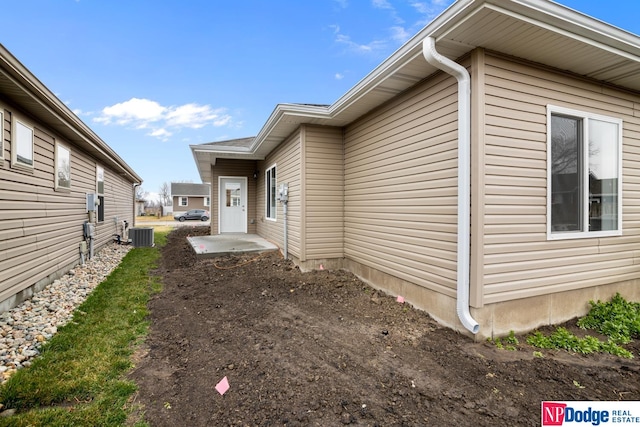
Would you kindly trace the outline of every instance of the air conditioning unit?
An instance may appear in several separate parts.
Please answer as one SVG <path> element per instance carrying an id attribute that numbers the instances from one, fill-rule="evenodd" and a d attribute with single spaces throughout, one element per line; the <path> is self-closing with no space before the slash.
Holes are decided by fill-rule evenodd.
<path id="1" fill-rule="evenodd" d="M 131 244 L 135 247 L 154 247 L 154 229 L 149 227 L 143 228 L 138 228 L 134 227 L 134 228 L 129 229 L 129 239 L 131 240 Z"/>

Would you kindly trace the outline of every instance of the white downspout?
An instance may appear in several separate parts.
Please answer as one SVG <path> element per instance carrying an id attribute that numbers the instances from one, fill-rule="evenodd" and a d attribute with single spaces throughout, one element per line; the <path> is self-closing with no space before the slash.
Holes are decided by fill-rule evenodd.
<path id="1" fill-rule="evenodd" d="M 288 228 L 287 219 L 288 215 L 287 213 L 288 201 L 283 201 L 283 213 L 284 217 L 283 224 L 284 229 L 283 232 L 283 238 L 284 242 L 283 247 L 283 255 L 285 260 L 289 259 L 288 258 Z"/>
<path id="2" fill-rule="evenodd" d="M 470 165 L 471 101 L 470 76 L 465 67 L 443 56 L 436 51 L 435 38 L 427 37 L 423 42 L 423 54 L 428 63 L 456 78 L 458 82 L 458 204 L 457 267 L 457 314 L 464 327 L 475 334 L 479 331 L 479 324 L 471 315 L 469 310 L 470 278 Z"/>
<path id="3" fill-rule="evenodd" d="M 137 204 L 136 195 L 136 188 L 142 184 L 140 183 L 133 183 L 133 216 L 132 227 L 136 227 L 136 218 L 137 214 L 136 207 L 137 207 L 136 202 Z"/>

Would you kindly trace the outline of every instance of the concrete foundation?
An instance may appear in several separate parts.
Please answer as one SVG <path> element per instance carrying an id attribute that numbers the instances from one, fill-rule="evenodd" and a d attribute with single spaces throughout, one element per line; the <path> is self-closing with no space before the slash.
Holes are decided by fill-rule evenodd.
<path id="1" fill-rule="evenodd" d="M 290 254 L 290 259 L 300 267 L 301 271 L 308 271 L 320 269 L 333 270 L 344 269 L 353 273 L 369 285 L 394 297 L 400 295 L 404 297 L 406 303 L 426 312 L 438 322 L 478 341 L 508 335 L 512 330 L 516 333 L 525 333 L 545 325 L 559 324 L 576 317 L 585 315 L 591 307 L 589 301 L 607 301 L 618 292 L 626 299 L 632 301 L 640 301 L 640 279 L 599 286 L 488 304 L 481 307 L 470 307 L 470 313 L 480 326 L 479 332 L 475 336 L 463 326 L 458 318 L 456 306 L 456 289 L 444 289 L 440 293 L 385 273 L 375 268 L 344 258 L 322 259 L 301 261 Z M 231 253 L 252 251 L 279 250 L 276 246 L 254 235 L 231 236 L 189 238 L 198 255 L 203 257 L 218 256 L 223 253 Z"/>
<path id="2" fill-rule="evenodd" d="M 474 335 L 463 326 L 457 316 L 455 290 L 449 294 L 439 293 L 351 260 L 335 260 L 335 265 L 342 265 L 344 269 L 350 271 L 374 288 L 393 296 L 403 295 L 406 303 L 425 311 L 438 322 L 461 333 L 480 341 L 490 337 L 507 336 L 512 330 L 516 333 L 525 333 L 542 326 L 562 323 L 573 318 L 585 315 L 591 307 L 589 301 L 607 301 L 618 292 L 626 299 L 632 301 L 640 301 L 640 279 L 587 288 L 489 304 L 479 308 L 470 307 L 471 314 L 480 325 L 479 333 Z M 322 266 L 334 265 L 325 260 Z M 307 260 L 306 267 L 311 266 Z"/>
<path id="3" fill-rule="evenodd" d="M 78 257 L 78 260 L 63 267 L 32 285 L 24 289 L 1 302 L 0 303 L 0 313 L 6 312 L 19 305 L 25 301 L 33 297 L 37 293 L 56 280 L 61 278 L 82 261 Z"/>

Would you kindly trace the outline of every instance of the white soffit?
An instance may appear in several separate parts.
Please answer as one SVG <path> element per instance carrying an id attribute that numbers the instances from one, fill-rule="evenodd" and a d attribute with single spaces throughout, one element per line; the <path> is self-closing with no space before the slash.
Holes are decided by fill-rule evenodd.
<path id="1" fill-rule="evenodd" d="M 452 47 L 460 57 L 471 48 L 479 47 L 521 58 L 598 80 L 640 91 L 640 49 L 638 37 L 607 25 L 548 1 L 508 1 L 497 1 L 501 6 L 494 4 L 483 4 L 437 35 L 437 41 Z M 548 9 L 544 11 L 537 9 L 544 6 Z M 520 3 L 527 3 L 530 7 L 525 7 Z"/>
<path id="2" fill-rule="evenodd" d="M 437 71 L 423 59 L 422 40 L 429 36 L 436 38 L 438 51 L 454 61 L 477 47 L 499 52 L 640 92 L 640 37 L 624 31 L 548 0 L 459 0 L 377 67 L 329 107 L 297 104 L 279 104 L 268 119 L 246 154 L 228 152 L 222 147 L 208 147 L 203 149 L 212 153 L 208 164 L 197 162 L 200 173 L 210 174 L 210 164 L 215 164 L 215 158 L 243 158 L 262 159 L 302 124 L 345 126 Z M 194 151 L 203 147 L 191 146 Z"/>

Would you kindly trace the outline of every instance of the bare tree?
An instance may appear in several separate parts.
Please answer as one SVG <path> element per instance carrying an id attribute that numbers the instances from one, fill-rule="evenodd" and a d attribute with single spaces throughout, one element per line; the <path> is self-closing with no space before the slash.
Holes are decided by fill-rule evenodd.
<path id="1" fill-rule="evenodd" d="M 151 199 L 147 200 L 145 200 L 144 205 L 145 203 L 145 207 L 152 208 L 156 208 L 160 207 L 159 205 L 159 201 Z"/>
<path id="2" fill-rule="evenodd" d="M 169 183 L 165 182 L 160 186 L 159 193 L 160 201 L 162 206 L 171 206 L 172 204 L 170 189 Z"/>
<path id="3" fill-rule="evenodd" d="M 145 200 L 148 195 L 148 192 L 145 192 L 142 186 L 137 186 L 135 192 L 136 201 L 137 200 Z"/>

